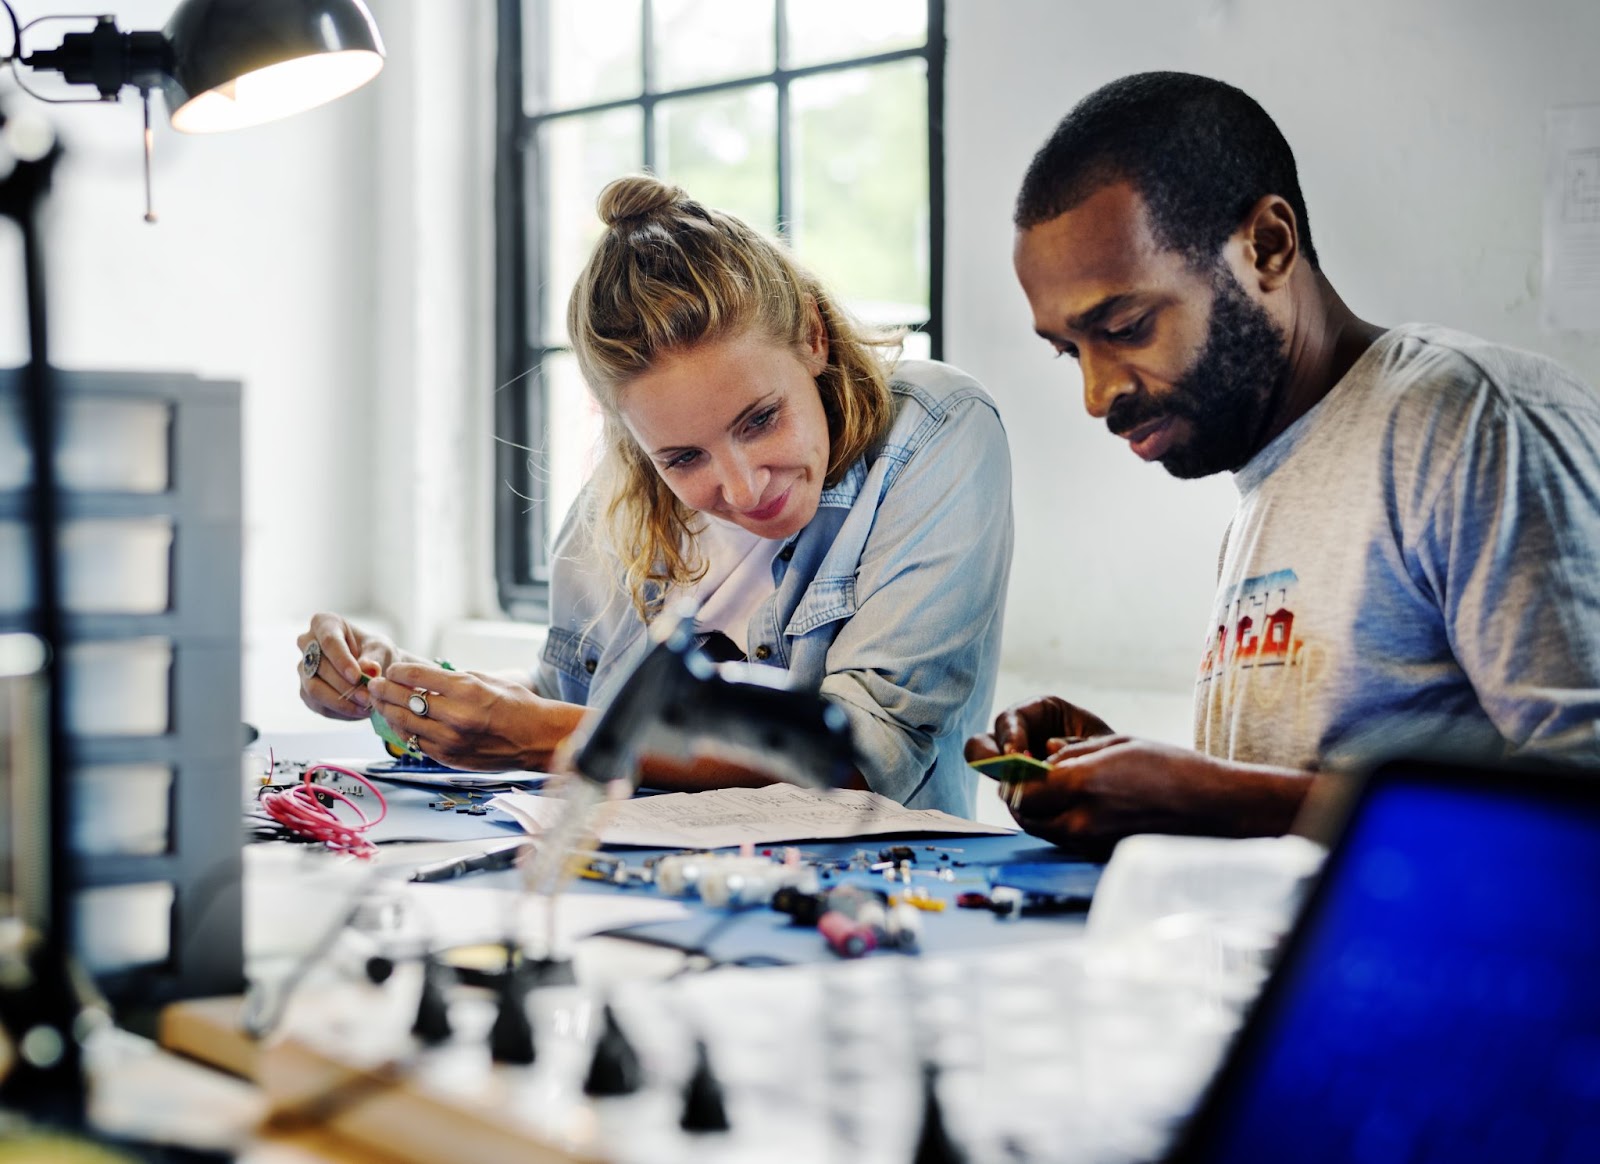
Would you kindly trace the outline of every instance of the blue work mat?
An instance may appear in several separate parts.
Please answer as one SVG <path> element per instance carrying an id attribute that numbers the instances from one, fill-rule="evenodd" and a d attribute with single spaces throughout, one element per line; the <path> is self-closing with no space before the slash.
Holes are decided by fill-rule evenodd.
<path id="1" fill-rule="evenodd" d="M 1097 878 L 1100 868 L 1023 833 L 1005 836 L 879 836 L 797 846 L 807 858 L 844 862 L 862 850 L 874 855 L 881 849 L 905 844 L 915 850 L 918 870 L 951 866 L 953 882 L 914 874 L 911 885 L 946 903 L 943 912 L 922 912 L 921 952 L 937 954 L 1052 939 L 1082 927 L 1082 913 L 1072 912 L 1046 916 L 1002 918 L 986 910 L 957 908 L 954 898 L 962 892 L 990 892 L 990 872 L 1002 866 L 1055 866 L 1079 884 Z M 764 906 L 734 910 L 713 908 L 687 898 L 690 917 L 676 921 L 645 924 L 614 931 L 618 936 L 700 953 L 719 963 L 772 964 L 823 962 L 836 958 L 815 928 L 794 925 L 788 916 Z M 869 871 L 830 872 L 824 886 L 852 883 L 893 893 L 906 887 Z M 579 894 L 656 894 L 652 886 L 620 887 L 599 881 L 578 880 L 567 891 Z M 602 851 L 638 869 L 649 858 L 678 851 L 609 847 Z M 474 875 L 472 885 L 513 887 L 520 883 L 515 872 Z M 762 846 L 756 852 L 780 852 L 785 846 Z M 871 956 L 904 956 L 895 951 L 880 951 Z"/>
<path id="2" fill-rule="evenodd" d="M 1092 885 L 1101 868 L 1025 834 L 997 836 L 878 836 L 796 845 L 807 859 L 843 863 L 862 851 L 873 856 L 895 845 L 912 848 L 919 872 L 950 867 L 953 881 L 915 873 L 910 885 L 945 903 L 944 911 L 923 911 L 919 950 L 932 954 L 1045 940 L 1082 927 L 1082 913 L 1002 918 L 987 910 L 958 908 L 954 901 L 961 892 L 990 893 L 991 873 L 1003 866 L 1027 866 L 1039 877 Z M 692 916 L 677 921 L 646 924 L 616 931 L 620 936 L 702 954 L 719 963 L 766 964 L 820 962 L 836 958 L 815 928 L 794 925 L 788 916 L 768 908 L 716 909 L 689 898 L 683 902 Z M 507 814 L 487 806 L 495 791 L 447 789 L 380 780 L 389 813 L 369 834 L 375 842 L 499 840 L 522 835 L 519 825 Z M 907 886 L 866 871 L 825 871 L 824 886 L 852 883 L 896 894 Z M 656 894 L 652 886 L 621 887 L 600 881 L 578 880 L 567 891 L 578 894 Z M 638 869 L 649 859 L 679 851 L 608 846 L 602 850 Z M 466 884 L 481 888 L 518 886 L 521 875 L 506 871 L 474 875 Z M 758 846 L 756 852 L 780 853 L 787 845 Z M 872 956 L 902 956 L 882 951 Z"/>
<path id="3" fill-rule="evenodd" d="M 487 804 L 500 791 L 470 790 L 408 784 L 385 779 L 373 778 L 385 797 L 388 808 L 387 816 L 366 834 L 375 843 L 513 839 L 524 832 L 519 823 L 506 813 Z"/>

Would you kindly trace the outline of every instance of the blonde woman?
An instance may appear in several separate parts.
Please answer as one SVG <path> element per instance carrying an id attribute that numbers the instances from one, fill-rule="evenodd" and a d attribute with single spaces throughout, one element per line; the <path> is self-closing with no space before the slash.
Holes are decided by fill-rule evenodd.
<path id="1" fill-rule="evenodd" d="M 605 231 L 571 295 L 568 325 L 580 369 L 605 418 L 603 462 L 567 518 L 554 546 L 550 633 L 541 665 L 528 682 L 436 668 L 332 615 L 318 615 L 300 647 L 317 640 L 321 674 L 302 676 L 302 697 L 319 712 L 353 718 L 376 706 L 395 731 L 441 762 L 466 768 L 542 767 L 588 709 L 606 704 L 648 648 L 648 623 L 683 598 L 698 604 L 697 628 L 711 656 L 783 667 L 845 712 L 857 742 L 860 784 L 906 804 L 971 814 L 974 780 L 962 757 L 963 742 L 986 722 L 993 697 L 1012 538 L 1009 454 L 994 404 L 975 381 L 945 364 L 895 359 L 895 340 L 863 332 L 785 248 L 730 215 L 703 207 L 673 185 L 642 175 L 616 180 L 598 198 Z M 753 775 L 707 759 L 690 768 L 657 766 L 643 774 L 650 785 L 688 790 L 756 782 Z M 407 703 L 419 687 L 429 692 L 425 716 Z"/>

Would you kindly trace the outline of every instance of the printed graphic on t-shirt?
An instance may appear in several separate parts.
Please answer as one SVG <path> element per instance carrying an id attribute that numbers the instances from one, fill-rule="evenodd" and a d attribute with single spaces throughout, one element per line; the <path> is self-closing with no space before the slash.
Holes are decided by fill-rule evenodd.
<path id="1" fill-rule="evenodd" d="M 1258 668 L 1299 666 L 1303 659 L 1305 642 L 1295 634 L 1294 593 L 1298 580 L 1293 569 L 1283 569 L 1249 578 L 1237 585 L 1220 608 L 1218 624 L 1211 632 L 1200 668 L 1200 680 L 1205 683 L 1220 675 Z"/>

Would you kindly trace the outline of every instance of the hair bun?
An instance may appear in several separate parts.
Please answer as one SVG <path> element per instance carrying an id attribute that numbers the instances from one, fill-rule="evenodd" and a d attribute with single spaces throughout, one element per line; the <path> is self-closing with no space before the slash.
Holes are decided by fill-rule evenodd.
<path id="1" fill-rule="evenodd" d="M 635 174 L 613 180 L 602 189 L 597 199 L 597 211 L 602 221 L 610 228 L 626 220 L 641 218 L 671 207 L 688 200 L 686 193 L 679 187 L 649 174 Z"/>

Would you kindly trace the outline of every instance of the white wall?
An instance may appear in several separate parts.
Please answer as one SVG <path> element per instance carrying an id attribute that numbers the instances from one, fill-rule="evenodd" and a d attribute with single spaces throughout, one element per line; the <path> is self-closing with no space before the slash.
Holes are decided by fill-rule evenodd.
<path id="1" fill-rule="evenodd" d="M 1230 481 L 1179 482 L 1137 459 L 1082 412 L 1080 378 L 1031 333 L 1030 316 L 1010 270 L 1012 198 L 1030 157 L 1070 106 L 1098 85 L 1132 71 L 1172 69 L 1210 74 L 1246 89 L 1275 117 L 1297 154 L 1313 232 L 1326 273 L 1358 314 L 1379 323 L 1431 320 L 1549 353 L 1600 385 L 1600 334 L 1545 336 L 1538 331 L 1543 115 L 1547 106 L 1600 102 L 1600 5 L 1590 0 L 1349 0 L 1336 4 L 1254 0 L 1151 0 L 1118 4 L 1032 0 L 949 0 L 947 356 L 986 382 L 1002 407 L 1014 451 L 1019 539 L 1007 620 L 1005 696 L 1039 685 L 1104 706 L 1116 726 L 1182 739 L 1190 683 L 1207 617 L 1218 546 L 1235 497 Z"/>
<path id="2" fill-rule="evenodd" d="M 426 648 L 441 623 L 482 612 L 492 600 L 489 405 L 492 371 L 492 4 L 442 5 L 418 0 L 376 0 L 372 5 L 390 53 L 385 71 L 358 93 L 290 120 L 229 134 L 193 138 L 171 131 L 158 101 L 155 168 L 157 226 L 144 224 L 138 104 L 48 106 L 14 92 L 6 72 L 0 91 L 12 109 L 47 116 L 68 147 L 49 207 L 53 360 L 65 367 L 177 370 L 244 382 L 245 716 L 268 727 L 290 728 L 307 716 L 295 697 L 293 637 L 317 608 L 359 612 Z M 8 228 L 0 231 L 0 274 L 16 292 L 0 294 L 0 363 L 20 363 L 25 353 L 19 246 Z M 113 8 L 123 30 L 160 28 L 174 0 L 120 0 Z M 51 47 L 84 24 L 41 25 L 25 37 L 28 51 Z M 64 7 L 44 0 L 15 0 L 23 22 Z M 79 96 L 43 74 L 32 85 Z"/>

